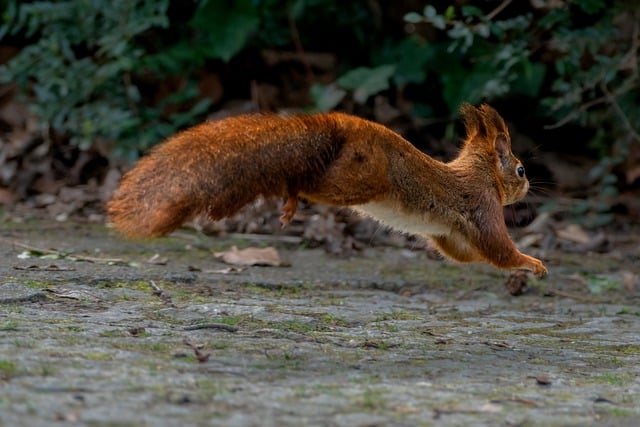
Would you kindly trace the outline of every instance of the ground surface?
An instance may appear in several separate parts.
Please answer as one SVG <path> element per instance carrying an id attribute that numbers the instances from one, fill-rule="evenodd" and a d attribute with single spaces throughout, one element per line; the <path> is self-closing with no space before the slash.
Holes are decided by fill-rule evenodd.
<path id="1" fill-rule="evenodd" d="M 491 426 L 502 425 L 539 426 L 640 425 L 640 249 L 598 254 L 544 253 L 551 274 L 546 281 L 530 281 L 523 296 L 511 296 L 503 286 L 509 274 L 484 266 L 457 266 L 427 258 L 425 251 L 372 247 L 350 258 L 327 255 L 324 251 L 276 241 L 218 239 L 185 232 L 150 242 L 125 241 L 103 226 L 68 223 L 42 222 L 2 225 L 0 237 L 0 426 L 48 426 L 52 425 L 137 426 L 215 425 L 224 426 Z M 230 267 L 214 259 L 209 249 L 222 250 L 232 247 L 275 245 L 288 267 L 248 267 L 236 273 L 223 270 Z"/>

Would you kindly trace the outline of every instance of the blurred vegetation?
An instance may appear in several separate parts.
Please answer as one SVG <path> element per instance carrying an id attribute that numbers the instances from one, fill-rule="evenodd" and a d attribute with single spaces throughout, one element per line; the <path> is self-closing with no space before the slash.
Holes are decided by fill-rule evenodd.
<path id="1" fill-rule="evenodd" d="M 574 129 L 577 136 L 558 149 L 590 154 L 599 161 L 588 178 L 600 196 L 614 195 L 626 186 L 637 185 L 640 178 L 627 175 L 631 155 L 640 143 L 640 82 L 638 74 L 640 35 L 640 3 L 632 0 L 615 0 L 445 1 L 421 2 L 416 1 L 260 0 L 195 0 L 187 2 L 164 0 L 80 0 L 36 1 L 1 0 L 0 44 L 17 47 L 15 56 L 0 67 L 0 83 L 15 83 L 47 131 L 66 136 L 70 143 L 84 149 L 104 140 L 113 143 L 112 155 L 133 160 L 146 148 L 180 129 L 204 119 L 234 97 L 251 97 L 251 83 L 275 79 L 264 65 L 264 50 L 299 53 L 328 52 L 335 56 L 335 66 L 328 73 L 301 59 L 299 72 L 306 87 L 306 105 L 295 106 L 315 110 L 346 109 L 363 114 L 371 110 L 378 96 L 384 96 L 391 105 L 417 118 L 443 118 L 450 137 L 459 103 L 487 101 L 505 109 L 517 105 L 523 128 Z M 203 81 L 213 73 L 223 93 L 215 96 L 203 89 Z M 608 209 L 587 204 L 580 209 Z"/>

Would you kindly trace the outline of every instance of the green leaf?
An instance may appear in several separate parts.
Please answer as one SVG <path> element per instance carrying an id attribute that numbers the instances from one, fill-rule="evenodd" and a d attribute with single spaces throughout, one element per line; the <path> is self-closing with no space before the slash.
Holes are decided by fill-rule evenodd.
<path id="1" fill-rule="evenodd" d="M 353 91 L 354 100 L 359 103 L 365 103 L 370 96 L 385 90 L 389 87 L 389 80 L 396 69 L 395 65 L 389 64 L 379 66 L 374 68 L 360 67 L 352 70 L 337 79 L 337 83 L 342 87 Z"/>
<path id="2" fill-rule="evenodd" d="M 443 15 L 446 21 L 453 21 L 451 20 L 455 19 L 455 10 L 454 6 L 450 5 L 451 6 L 448 6 Z"/>
<path id="3" fill-rule="evenodd" d="M 596 276 L 589 276 L 587 279 L 587 287 L 591 293 L 595 294 L 599 294 L 604 291 L 615 290 L 619 288 L 620 284 L 619 280 L 614 277 L 607 276 L 601 275 Z"/>
<path id="4" fill-rule="evenodd" d="M 324 112 L 329 111 L 336 107 L 340 103 L 347 93 L 345 90 L 341 89 L 335 84 L 325 85 L 315 84 L 310 87 L 310 93 L 316 110 Z"/>
<path id="5" fill-rule="evenodd" d="M 532 98 L 537 97 L 539 93 L 546 74 L 546 68 L 543 64 L 537 63 L 533 63 L 527 60 L 523 60 L 520 64 L 522 71 L 518 73 L 518 77 L 512 84 L 512 91 L 515 93 L 519 93 Z"/>
<path id="6" fill-rule="evenodd" d="M 456 111 L 462 102 L 468 102 L 472 104 L 476 104 L 483 99 L 495 94 L 496 91 L 502 91 L 499 87 L 502 83 L 499 79 L 496 79 L 497 73 L 496 67 L 492 63 L 484 62 L 478 62 L 470 69 L 460 64 L 449 64 L 449 72 L 442 74 L 441 78 L 443 86 L 443 97 L 450 111 Z"/>
<path id="7" fill-rule="evenodd" d="M 289 14 L 292 18 L 296 20 L 301 18 L 305 10 L 305 6 L 307 5 L 307 0 L 296 0 L 290 5 L 289 10 Z"/>
<path id="8" fill-rule="evenodd" d="M 434 60 L 436 49 L 433 45 L 423 42 L 417 38 L 407 38 L 397 43 L 387 43 L 379 49 L 378 55 L 374 56 L 374 64 L 396 64 L 396 68 L 393 76 L 393 81 L 399 85 L 404 85 L 408 83 L 421 84 L 425 83 L 428 71 Z"/>
<path id="9" fill-rule="evenodd" d="M 606 6 L 606 1 L 602 0 L 573 0 L 572 3 L 577 4 L 585 13 L 590 14 L 594 14 L 598 13 L 603 10 Z"/>
<path id="10" fill-rule="evenodd" d="M 569 8 L 557 8 L 551 10 L 543 16 L 538 20 L 538 25 L 545 29 L 550 29 L 558 25 L 563 24 L 570 20 L 569 17 Z"/>
<path id="11" fill-rule="evenodd" d="M 205 56 L 211 58 L 219 58 L 226 62 L 244 48 L 250 36 L 257 30 L 259 22 L 258 13 L 251 0 L 240 0 L 233 2 L 228 2 L 212 0 L 201 2 L 190 24 L 192 28 L 199 32 L 203 40 Z"/>
<path id="12" fill-rule="evenodd" d="M 416 12 L 410 12 L 406 14 L 405 13 L 404 20 L 406 22 L 415 24 L 423 22 L 423 16 L 422 16 Z"/>
<path id="13" fill-rule="evenodd" d="M 465 17 L 480 17 L 484 16 L 484 15 L 482 11 L 479 7 L 471 5 L 465 5 L 461 7 L 462 15 Z"/>
<path id="14" fill-rule="evenodd" d="M 431 5 L 426 5 L 423 11 L 423 15 L 428 18 L 432 18 L 436 16 L 437 16 L 437 12 L 435 8 Z"/>
<path id="15" fill-rule="evenodd" d="M 617 187 L 613 185 L 606 185 L 601 188 L 600 192 L 600 196 L 605 197 L 611 197 L 616 196 L 620 193 L 619 192 Z"/>
<path id="16" fill-rule="evenodd" d="M 487 24 L 479 23 L 481 24 L 477 24 L 475 28 L 476 34 L 478 34 L 480 37 L 487 38 L 490 36 L 490 28 Z"/>

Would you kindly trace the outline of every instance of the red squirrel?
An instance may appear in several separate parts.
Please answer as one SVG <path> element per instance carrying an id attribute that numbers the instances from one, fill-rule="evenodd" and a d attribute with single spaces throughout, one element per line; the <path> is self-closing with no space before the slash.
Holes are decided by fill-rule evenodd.
<path id="1" fill-rule="evenodd" d="M 284 201 L 281 220 L 285 225 L 296 212 L 298 198 L 317 203 L 346 206 L 372 217 L 396 230 L 425 237 L 444 255 L 459 262 L 486 262 L 502 269 L 525 269 L 543 277 L 548 271 L 540 260 L 519 252 L 508 233 L 502 207 L 524 198 L 529 186 L 523 165 L 512 153 L 509 133 L 503 118 L 490 106 L 463 104 L 460 110 L 466 129 L 466 139 L 457 157 L 448 163 L 441 162 L 423 153 L 398 134 L 383 125 L 355 116 L 337 112 L 298 115 L 248 114 L 200 124 L 179 133 L 151 149 L 122 179 L 107 207 L 108 219 L 127 237 L 153 237 L 168 234 L 198 214 L 207 214 L 212 221 L 232 215 L 258 197 L 281 197 Z"/>

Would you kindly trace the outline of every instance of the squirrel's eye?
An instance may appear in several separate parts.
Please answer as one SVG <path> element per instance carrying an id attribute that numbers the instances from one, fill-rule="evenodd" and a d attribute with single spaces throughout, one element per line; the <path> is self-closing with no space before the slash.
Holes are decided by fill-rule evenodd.
<path id="1" fill-rule="evenodd" d="M 525 170 L 523 166 L 518 166 L 516 170 L 517 175 L 521 178 L 523 178 L 525 174 Z"/>

